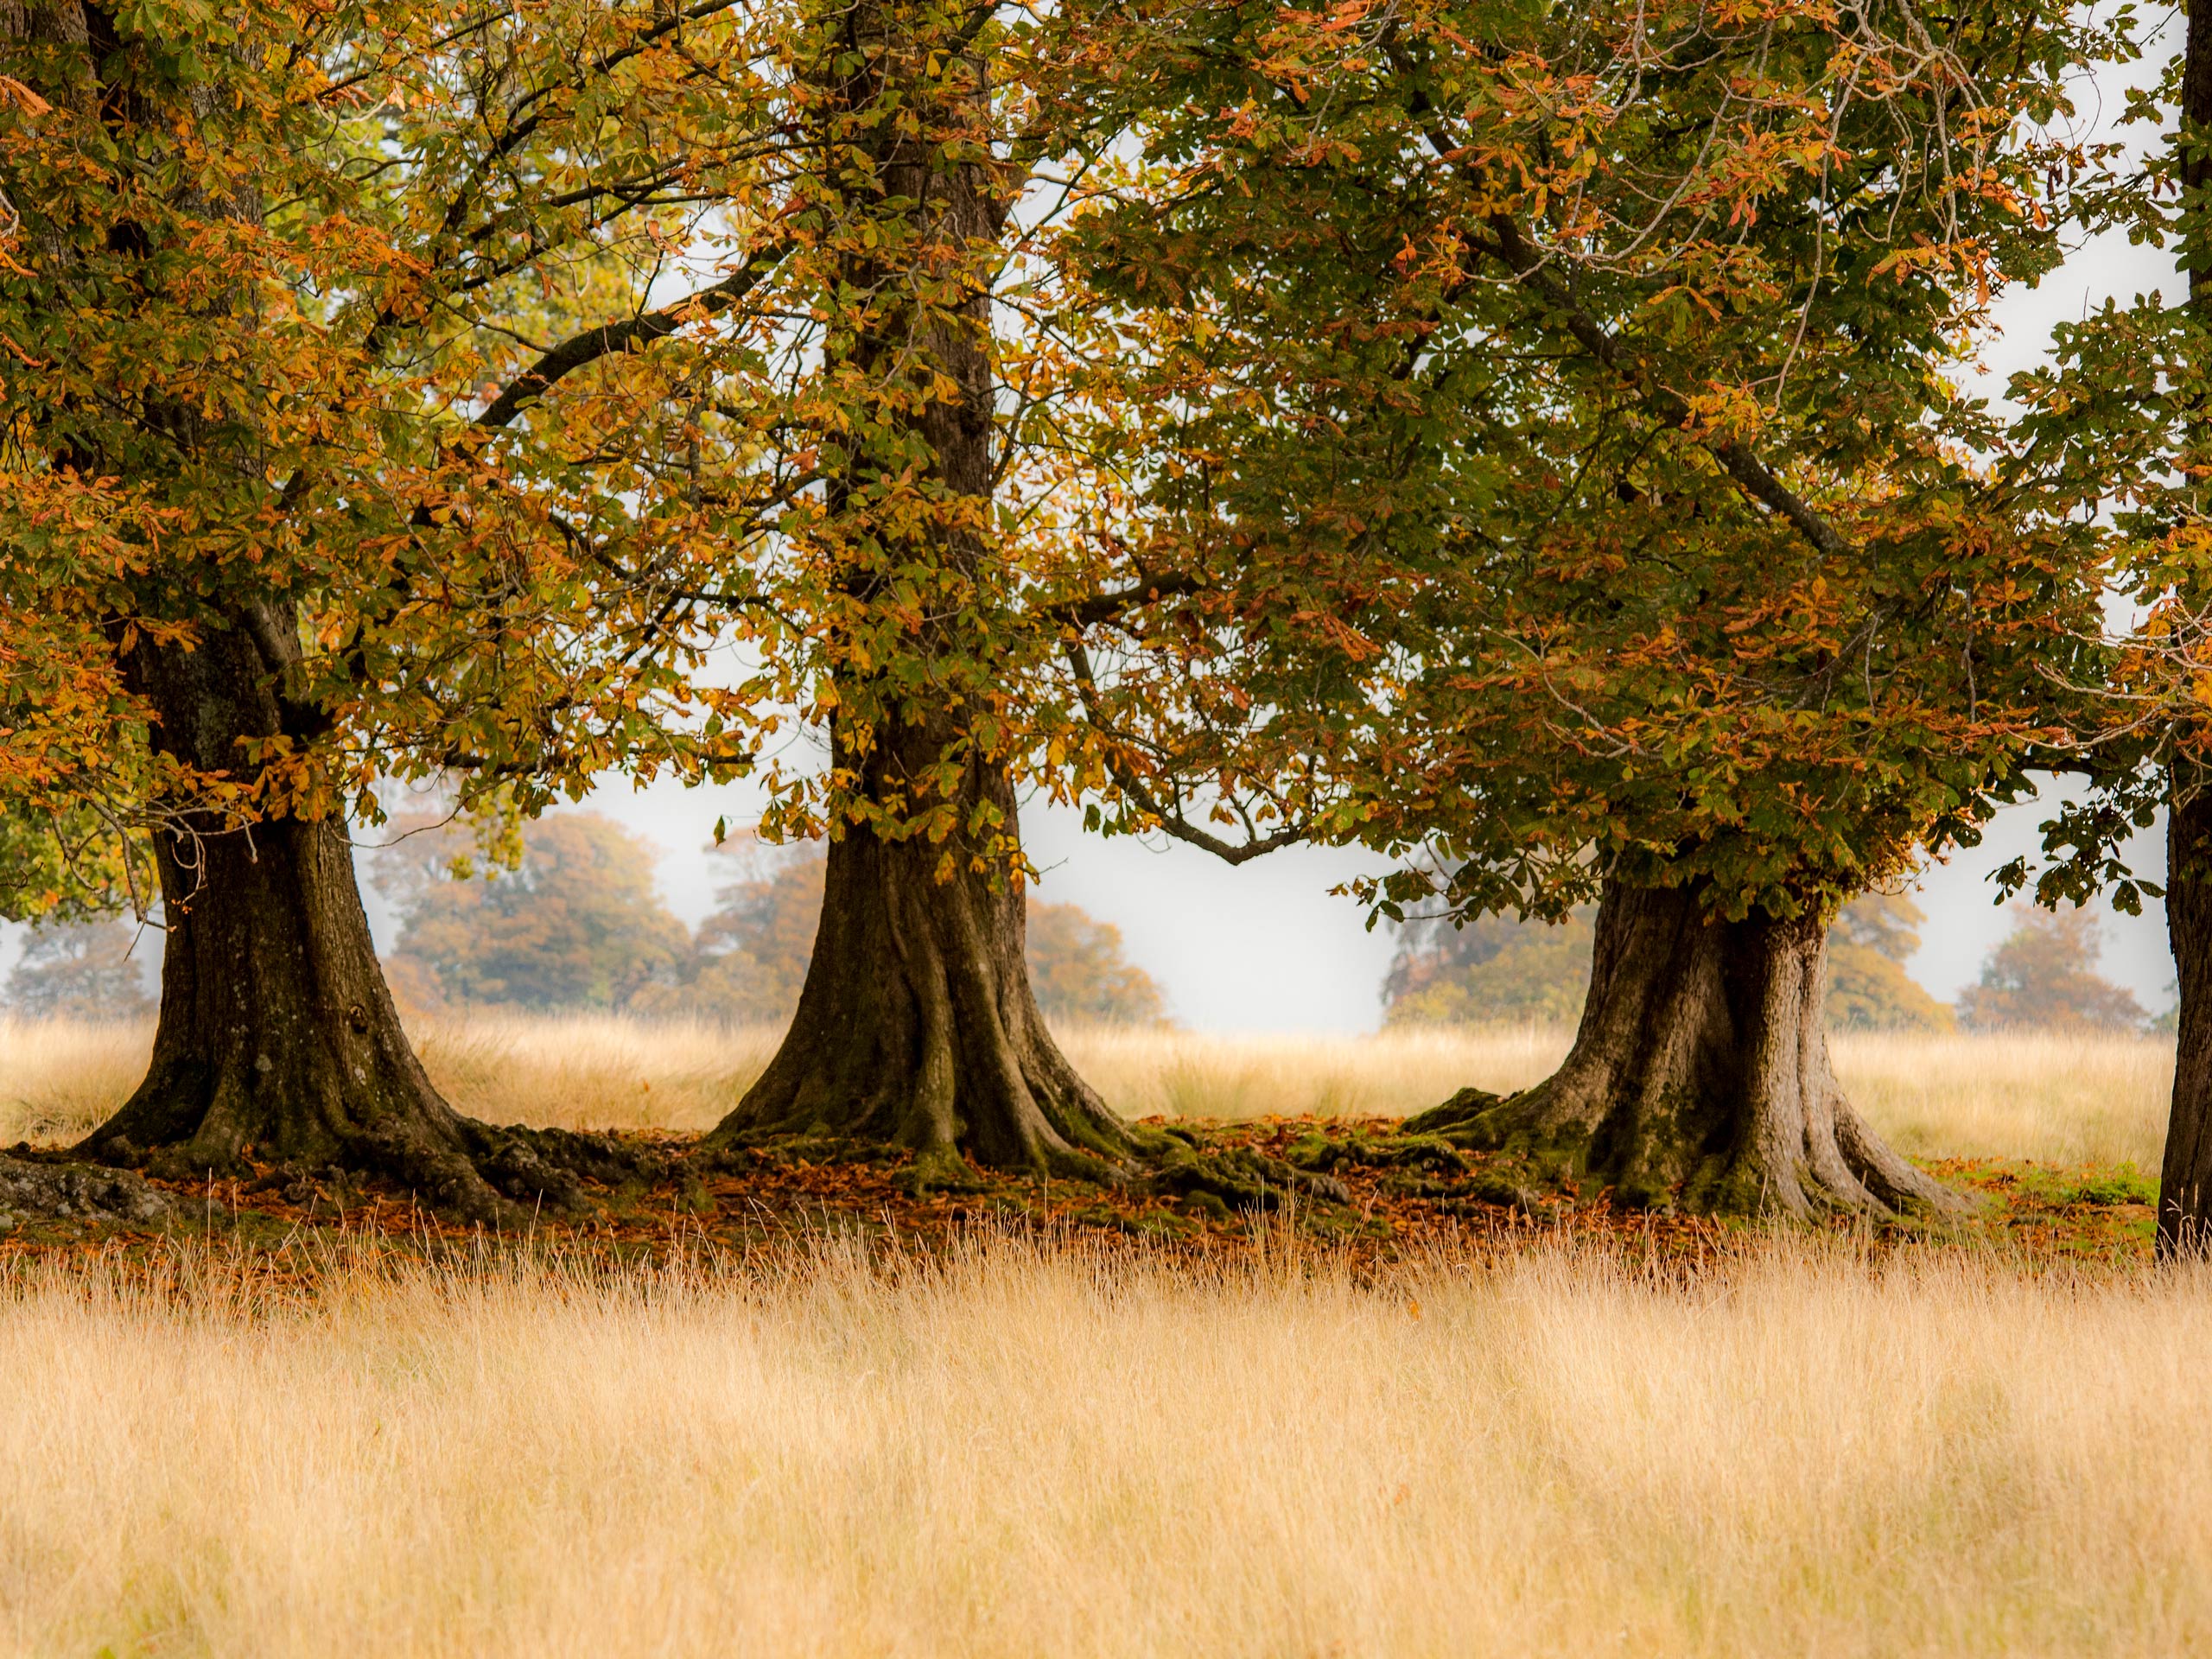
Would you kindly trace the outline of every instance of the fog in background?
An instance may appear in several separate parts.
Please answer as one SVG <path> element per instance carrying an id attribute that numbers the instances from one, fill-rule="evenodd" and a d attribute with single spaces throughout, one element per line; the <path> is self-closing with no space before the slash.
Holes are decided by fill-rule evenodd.
<path id="1" fill-rule="evenodd" d="M 1356 850 L 1289 849 L 1235 868 L 1185 845 L 1084 836 L 1078 814 L 1031 801 L 1023 811 L 1024 840 L 1042 876 L 1039 898 L 1075 904 L 1122 929 L 1130 957 L 1160 981 L 1175 1020 L 1197 1030 L 1373 1031 L 1381 1022 L 1380 986 L 1395 942 L 1387 925 L 1368 932 L 1360 906 L 1328 890 L 1362 872 L 1388 868 L 1377 855 Z M 1978 977 L 1985 956 L 2012 927 L 1986 876 L 2014 856 L 2035 852 L 2046 808 L 2028 804 L 2000 812 L 1981 845 L 1926 872 L 1914 898 L 1929 914 L 1921 950 L 1907 966 L 1915 978 L 1945 1001 Z M 616 785 L 594 792 L 588 806 L 627 824 L 664 849 L 659 886 L 677 914 L 693 925 L 712 908 L 714 887 L 728 878 L 728 861 L 705 850 L 717 815 L 748 823 L 759 809 L 745 785 L 699 791 Z M 2103 969 L 2153 1013 L 2171 1006 L 2173 974 L 2161 907 L 2147 902 L 2141 918 L 2117 917 L 2100 900 L 2107 942 Z M 2137 870 L 2155 882 L 2164 876 L 2164 823 L 2135 837 L 2127 852 Z"/>
<path id="2" fill-rule="evenodd" d="M 1379 988 L 1395 944 L 1387 926 L 1367 931 L 1360 906 L 1328 891 L 1358 873 L 1386 868 L 1374 854 L 1294 848 L 1234 868 L 1189 847 L 1084 836 L 1077 814 L 1032 801 L 1023 810 L 1024 836 L 1046 901 L 1073 902 L 1122 930 L 1130 957 L 1160 982 L 1175 1019 L 1195 1030 L 1370 1031 L 1380 1023 Z M 1987 951 L 2012 929 L 2012 918 L 1993 904 L 1988 874 L 2017 855 L 2034 853 L 2047 806 L 2023 804 L 1999 813 L 1982 844 L 1925 872 L 1916 899 L 1929 917 L 1909 971 L 1935 995 L 1947 1001 L 1976 978 Z M 658 883 L 673 912 L 694 927 L 714 906 L 715 889 L 735 871 L 706 849 L 718 817 L 737 827 L 757 818 L 760 798 L 747 785 L 688 791 L 613 778 L 582 804 L 628 825 L 661 850 Z M 2037 361 L 2055 324 L 2080 318 L 2105 302 L 2171 287 L 2176 272 L 2169 254 L 2108 236 L 2083 246 L 2036 289 L 2009 293 L 1998 308 L 2002 334 L 1973 391 L 1995 398 L 2010 374 Z M 2148 902 L 2141 918 L 2116 917 L 2101 902 L 2107 942 L 2103 969 L 2154 1013 L 2171 1006 L 2174 975 L 2160 906 Z M 2126 85 L 2147 86 L 2179 41 L 2179 21 L 2170 18 L 2126 82 L 2088 88 L 2080 119 L 2090 136 L 2120 136 L 2139 149 L 2154 137 L 2143 129 L 2114 133 Z M 2164 823 L 2133 841 L 2128 855 L 2139 874 L 2163 879 Z M 392 919 L 365 880 L 365 896 L 381 949 L 393 944 Z M 0 976 L 18 955 L 22 929 L 0 926 Z M 2062 779 L 2045 790 L 2053 800 L 2065 786 Z"/>

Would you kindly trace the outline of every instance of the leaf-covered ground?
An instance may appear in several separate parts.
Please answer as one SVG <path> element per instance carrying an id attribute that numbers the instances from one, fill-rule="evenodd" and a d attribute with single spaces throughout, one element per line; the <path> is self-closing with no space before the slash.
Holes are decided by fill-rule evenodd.
<path id="1" fill-rule="evenodd" d="M 1475 1155 L 1380 1123 L 1275 1117 L 1231 1125 L 1161 1125 L 1179 1144 L 1150 1179 L 1116 1185 L 977 1173 L 962 1191 L 917 1190 L 907 1159 L 823 1142 L 790 1141 L 708 1157 L 689 1136 L 625 1135 L 649 1173 L 621 1186 L 588 1185 L 582 1208 L 533 1215 L 520 1243 L 622 1258 L 685 1250 L 743 1250 L 812 1237 L 837 1236 L 932 1249 L 976 1230 L 1036 1230 L 1116 1236 L 1194 1255 L 1248 1249 L 1259 1231 L 1369 1262 L 1431 1250 L 1513 1251 L 1541 1241 L 1610 1242 L 1669 1258 L 1690 1258 L 1743 1242 L 1749 1223 L 1628 1208 L 1506 1157 Z M 175 1213 L 158 1223 L 0 1216 L 0 1263 L 95 1249 L 105 1254 L 184 1233 L 310 1260 L 318 1238 L 370 1235 L 397 1249 L 441 1250 L 481 1235 L 426 1211 L 401 1189 L 252 1166 L 235 1178 L 154 1184 L 174 1199 Z M 1895 1249 L 1928 1239 L 1984 1245 L 2029 1262 L 2148 1259 L 2156 1183 L 2133 1166 L 2064 1167 L 2012 1160 L 1947 1160 L 1929 1167 L 1982 1203 L 1971 1217 L 1942 1225 L 1838 1217 L 1830 1225 Z"/>

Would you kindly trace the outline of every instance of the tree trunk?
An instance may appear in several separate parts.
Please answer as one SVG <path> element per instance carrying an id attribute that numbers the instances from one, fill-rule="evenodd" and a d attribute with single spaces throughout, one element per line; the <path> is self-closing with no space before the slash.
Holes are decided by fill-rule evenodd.
<path id="1" fill-rule="evenodd" d="M 480 1220 L 511 1215 L 499 1192 L 522 1201 L 573 1198 L 575 1179 L 540 1154 L 594 1145 L 581 1139 L 497 1129 L 458 1116 L 431 1085 L 404 1033 L 372 947 L 346 838 L 330 823 L 279 817 L 242 829 L 200 815 L 156 837 L 167 933 L 157 1029 L 149 1074 L 124 1106 L 86 1141 L 83 1151 L 117 1163 L 146 1157 L 181 1173 L 232 1167 L 247 1154 L 264 1162 L 378 1174 L 404 1183 L 436 1209 Z M 241 740 L 268 737 L 283 728 L 270 652 L 292 636 L 290 611 L 264 607 L 263 628 L 206 626 L 193 650 L 139 641 L 127 662 L 133 683 L 158 712 L 155 746 L 203 772 L 238 766 Z"/>
<path id="2" fill-rule="evenodd" d="M 401 1029 L 372 947 L 346 840 L 331 824 L 280 815 L 245 829 L 184 803 L 156 841 L 168 939 L 153 1061 L 138 1090 L 79 1150 L 111 1161 L 149 1161 L 178 1173 L 231 1166 L 248 1151 L 270 1162 L 378 1173 L 404 1180 L 439 1208 L 486 1219 L 505 1213 L 487 1173 L 513 1194 L 568 1197 L 575 1183 L 537 1156 L 565 1138 L 494 1130 L 460 1119 L 430 1086 Z M 285 680 L 302 660 L 294 608 L 217 582 L 211 569 L 207 588 L 164 588 L 147 612 L 194 626 L 193 644 L 158 643 L 118 621 L 124 679 L 154 710 L 151 746 L 198 777 L 251 778 L 259 760 L 250 747 L 281 738 L 302 750 L 318 734 L 321 712 L 290 698 Z M 226 96 L 221 82 L 168 80 L 142 61 L 117 84 L 102 78 L 142 48 L 159 61 L 161 41 L 119 28 L 111 10 L 73 0 L 46 9 L 0 3 L 0 37 L 38 40 L 60 48 L 48 61 L 52 100 L 118 131 L 125 170 L 152 178 L 137 146 L 160 147 L 147 133 L 184 135 Z M 156 380 L 143 417 L 152 455 L 172 448 L 259 495 L 261 449 L 186 399 L 166 398 Z M 213 200 L 190 168 L 175 187 L 209 217 L 259 224 L 258 181 L 209 170 L 226 195 Z M 146 464 L 145 458 L 63 450 L 65 462 L 89 474 Z M 143 231 L 124 218 L 105 227 L 108 251 L 144 251 Z M 41 250 L 48 270 L 67 270 L 73 250 L 59 245 Z M 219 292 L 205 301 L 209 316 L 222 316 L 232 297 Z"/>
<path id="3" fill-rule="evenodd" d="M 2212 991 L 2212 792 L 2206 792 L 2205 768 L 2197 759 L 2183 757 L 2168 768 L 2169 849 L 2166 899 L 2170 941 L 2177 965 L 2179 1011 L 2175 1073 L 2162 1168 L 2155 1243 L 2158 1256 L 2202 1253 L 2212 1244 L 2212 1008 L 2205 1001 Z M 2184 142 L 2200 146 L 2212 139 L 2212 6 L 2198 3 L 2189 7 L 2184 50 L 2182 130 Z M 2190 263 L 2190 307 L 2201 319 L 2212 318 L 2212 263 L 2206 258 L 2206 226 L 2195 226 L 2184 250 Z M 2184 206 L 2200 219 L 2212 209 L 2212 152 L 2199 149 L 2183 156 Z"/>
<path id="4" fill-rule="evenodd" d="M 830 844 L 820 925 L 795 1020 L 772 1064 L 709 1140 L 725 1145 L 757 1136 L 816 1133 L 880 1141 L 916 1150 L 928 1177 L 957 1176 L 961 1153 L 984 1165 L 1097 1178 L 1131 1149 L 1129 1135 L 1058 1049 L 1034 999 L 1026 968 L 1024 895 L 1004 876 L 975 869 L 969 849 L 918 835 L 891 841 L 861 824 Z M 865 764 L 865 775 L 879 791 L 904 764 L 935 765 L 945 734 L 928 725 L 892 736 Z M 1011 834 L 1016 804 L 1004 767 L 978 759 L 968 766 L 960 801 L 963 817 L 980 801 L 999 809 Z"/>
<path id="5" fill-rule="evenodd" d="M 1783 921 L 1757 912 L 1738 923 L 1713 919 L 1697 887 L 1653 888 L 1609 882 L 1599 910 L 1591 987 L 1574 1046 L 1557 1072 L 1543 1083 L 1507 1099 L 1470 1090 L 1408 1123 L 1408 1130 L 1440 1133 L 1477 1146 L 1566 1159 L 1629 1204 L 1800 1216 L 1834 1207 L 1887 1212 L 1915 1206 L 1955 1209 L 1960 1200 L 1887 1147 L 1852 1109 L 1833 1072 L 1821 1008 L 1826 988 L 1827 918 L 1815 914 Z"/>
<path id="6" fill-rule="evenodd" d="M 2168 874 L 2165 896 L 2170 941 L 2177 968 L 2179 1014 L 2170 1116 L 2162 1164 L 2157 1229 L 2158 1255 L 2202 1254 L 2212 1244 L 2212 791 L 2187 792 L 2182 766 L 2176 766 L 2169 792 Z"/>
<path id="7" fill-rule="evenodd" d="M 1100 1176 L 1133 1145 L 1130 1135 L 1067 1062 L 1047 1032 L 1027 980 L 1024 896 L 1012 879 L 1018 827 L 1007 763 L 976 735 L 975 721 L 995 695 L 990 626 L 963 620 L 995 608 L 999 574 L 986 540 L 995 480 L 990 287 L 1006 207 L 984 144 L 991 118 L 986 69 L 956 20 L 866 3 L 824 13 L 819 107 L 833 140 L 864 158 L 869 181 L 846 198 L 854 219 L 891 215 L 880 235 L 847 238 L 836 277 L 840 295 L 868 297 L 838 348 L 857 380 L 883 397 L 868 421 L 825 443 L 843 454 L 830 492 L 841 587 L 863 633 L 896 640 L 897 672 L 882 672 L 883 647 L 842 653 L 832 760 L 861 809 L 830 844 L 821 921 L 795 1020 L 774 1060 L 710 1140 L 813 1132 L 886 1141 L 918 1151 L 925 1179 L 958 1178 L 960 1154 L 991 1166 Z M 948 804 L 957 828 L 940 841 L 919 833 L 921 815 Z M 885 628 L 917 605 L 931 620 Z"/>

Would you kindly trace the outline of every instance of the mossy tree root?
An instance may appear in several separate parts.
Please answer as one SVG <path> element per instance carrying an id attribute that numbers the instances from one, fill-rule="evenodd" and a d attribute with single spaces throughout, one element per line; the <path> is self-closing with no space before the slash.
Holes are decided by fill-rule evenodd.
<path id="1" fill-rule="evenodd" d="M 760 1077 L 707 1140 L 709 1150 L 801 1135 L 895 1147 L 912 1152 L 921 1185 L 956 1186 L 972 1182 L 974 1166 L 1107 1182 L 1128 1178 L 1137 1146 L 1128 1129 L 1073 1069 L 1048 1030 L 1027 976 L 1025 899 L 1011 884 L 965 868 L 940 880 L 941 848 L 924 839 L 882 840 L 864 826 L 854 828 L 829 848 L 823 912 L 799 1006 L 784 1042 Z M 1001 769 L 975 760 L 967 793 L 991 797 L 1011 823 L 1012 787 Z"/>
<path id="2" fill-rule="evenodd" d="M 1507 1098 L 1470 1089 L 1406 1122 L 1406 1131 L 1574 1167 L 1629 1204 L 1803 1217 L 1836 1209 L 1884 1214 L 1961 1211 L 1967 1202 L 1891 1149 L 1852 1107 L 1834 1073 L 1823 1019 L 1827 918 L 1815 913 L 1781 919 L 1757 912 L 1741 921 L 1715 920 L 1697 888 L 1646 888 L 1613 881 L 1600 902 L 1591 988 L 1575 1042 L 1559 1070 L 1544 1083 Z"/>
<path id="3" fill-rule="evenodd" d="M 432 1085 L 404 1033 L 374 954 L 346 841 L 330 824 L 286 820 L 203 836 L 183 859 L 183 844 L 165 840 L 156 850 L 169 926 L 158 1024 L 149 1072 L 126 1103 L 78 1148 L 79 1155 L 184 1179 L 253 1163 L 389 1179 L 445 1214 L 499 1224 L 520 1224 L 531 1208 L 572 1206 L 581 1198 L 580 1179 L 614 1179 L 656 1156 L 602 1137 L 486 1125 L 458 1116 Z"/>
<path id="4" fill-rule="evenodd" d="M 1154 1192 L 1179 1197 L 1209 1197 L 1233 1210 L 1277 1211 L 1300 1198 L 1342 1203 L 1350 1198 L 1347 1187 L 1332 1176 L 1268 1155 L 1249 1147 L 1208 1148 L 1194 1136 L 1167 1129 L 1141 1137 L 1140 1151 L 1146 1162 L 1147 1183 Z"/>

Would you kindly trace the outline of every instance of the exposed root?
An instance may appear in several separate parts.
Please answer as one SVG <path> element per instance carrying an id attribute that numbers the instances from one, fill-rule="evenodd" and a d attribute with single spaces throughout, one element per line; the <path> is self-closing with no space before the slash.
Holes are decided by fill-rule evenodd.
<path id="1" fill-rule="evenodd" d="M 590 1207 L 586 1180 L 610 1187 L 659 1179 L 673 1166 L 669 1154 L 655 1147 L 633 1145 L 609 1135 L 498 1125 L 454 1116 L 451 1137 L 404 1132 L 393 1125 L 344 1137 L 306 1156 L 277 1149 L 243 1146 L 231 1156 L 210 1159 L 189 1146 L 139 1148 L 123 1135 L 111 1135 L 76 1150 L 110 1172 L 142 1170 L 159 1179 L 182 1183 L 251 1173 L 253 1188 L 302 1196 L 320 1182 L 344 1189 L 363 1179 L 391 1184 L 442 1216 L 506 1230 L 525 1225 L 536 1213 L 579 1213 Z"/>
<path id="2" fill-rule="evenodd" d="M 1209 1195 L 1233 1210 L 1276 1211 L 1299 1195 L 1329 1202 L 1344 1202 L 1350 1195 L 1342 1180 L 1267 1155 L 1249 1147 L 1205 1150 L 1190 1137 L 1168 1130 L 1147 1142 L 1147 1179 L 1152 1191 L 1178 1196 Z"/>
<path id="3" fill-rule="evenodd" d="M 566 1209 L 582 1206 L 582 1180 L 610 1187 L 665 1179 L 676 1160 L 658 1147 L 632 1144 L 612 1135 L 569 1130 L 493 1125 L 462 1119 L 473 1162 L 484 1179 L 504 1196 L 521 1203 L 542 1202 Z"/>
<path id="4" fill-rule="evenodd" d="M 27 1220 L 82 1219 L 145 1224 L 167 1219 L 176 1209 L 170 1197 L 135 1173 L 86 1163 L 60 1154 L 19 1147 L 13 1156 L 0 1156 L 0 1235 L 10 1232 Z"/>
<path id="5" fill-rule="evenodd" d="M 1509 1097 L 1469 1086 L 1460 1090 L 1446 1101 L 1403 1121 L 1402 1130 L 1408 1139 L 1439 1141 L 1446 1145 L 1481 1147 L 1488 1137 L 1483 1127 L 1496 1109 L 1505 1104 Z"/>
<path id="6" fill-rule="evenodd" d="M 1887 1147 L 1851 1106 L 1834 1073 L 1821 1011 L 1826 985 L 1826 918 L 1817 914 L 1718 921 L 1694 890 L 1639 888 L 1614 883 L 1600 906 L 1592 987 L 1574 1046 L 1554 1077 L 1511 1097 L 1469 1088 L 1405 1122 L 1405 1132 L 1471 1149 L 1522 1154 L 1538 1170 L 1571 1173 L 1611 1187 L 1617 1200 L 1630 1205 L 1799 1217 L 1836 1210 L 1885 1216 L 1958 1212 L 1969 1204 Z"/>

